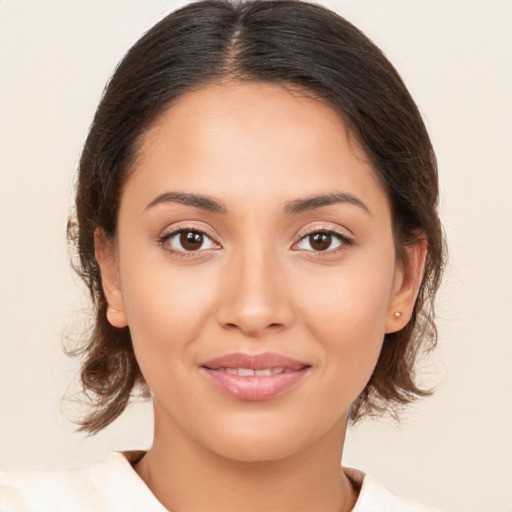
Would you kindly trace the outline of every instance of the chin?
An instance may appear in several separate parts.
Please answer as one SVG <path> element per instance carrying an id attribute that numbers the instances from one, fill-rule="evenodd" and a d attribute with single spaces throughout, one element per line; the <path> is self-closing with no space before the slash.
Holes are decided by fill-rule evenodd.
<path id="1" fill-rule="evenodd" d="M 238 462 L 269 462 L 281 460 L 290 457 L 300 451 L 302 447 L 298 442 L 284 442 L 283 439 L 276 436 L 269 438 L 262 435 L 257 438 L 247 439 L 234 438 L 226 439 L 225 442 L 217 441 L 214 445 L 213 450 L 221 457 Z"/>
<path id="2" fill-rule="evenodd" d="M 243 422 L 226 422 L 220 423 L 208 430 L 208 439 L 204 439 L 204 444 L 213 452 L 225 458 L 240 462 L 270 462 L 284 459 L 300 452 L 313 443 L 317 437 L 321 437 L 321 433 L 312 431 L 310 426 L 292 421 L 281 421 L 276 420 L 258 421 L 254 418 Z"/>

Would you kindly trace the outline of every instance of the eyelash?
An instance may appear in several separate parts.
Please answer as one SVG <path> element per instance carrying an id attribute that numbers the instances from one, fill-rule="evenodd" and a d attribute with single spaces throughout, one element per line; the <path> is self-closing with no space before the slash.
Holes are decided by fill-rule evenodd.
<path id="1" fill-rule="evenodd" d="M 193 233 L 201 236 L 207 239 L 213 244 L 220 246 L 211 235 L 203 230 L 196 228 L 191 228 L 183 227 L 164 234 L 157 239 L 158 243 L 168 252 L 176 256 L 183 258 L 192 258 L 205 251 L 216 250 L 215 248 L 200 249 L 194 251 L 180 250 L 176 250 L 170 247 L 166 242 L 179 235 Z M 331 229 L 319 228 L 308 232 L 302 236 L 292 247 L 293 249 L 313 235 L 323 234 L 331 236 L 338 241 L 340 245 L 333 249 L 320 250 L 308 249 L 303 251 L 312 253 L 317 257 L 321 257 L 328 255 L 336 254 L 340 251 L 345 250 L 348 246 L 353 245 L 354 241 L 346 235 Z"/>
<path id="2" fill-rule="evenodd" d="M 319 228 L 308 232 L 300 237 L 299 242 L 295 243 L 292 248 L 297 247 L 301 243 L 314 235 L 323 234 L 331 236 L 339 242 L 339 246 L 333 249 L 319 250 L 306 250 L 306 252 L 313 253 L 315 257 L 324 257 L 324 256 L 336 254 L 341 251 L 345 250 L 354 243 L 353 239 L 344 234 L 332 229 Z"/>
<path id="3" fill-rule="evenodd" d="M 195 251 L 179 250 L 173 249 L 167 242 L 176 236 L 186 234 L 194 233 L 203 237 L 203 244 L 205 239 L 208 239 L 213 244 L 219 246 L 212 236 L 203 230 L 193 227 L 189 228 L 185 227 L 180 228 L 164 234 L 157 239 L 158 243 L 168 252 L 175 256 L 183 258 L 192 258 L 205 251 L 212 250 L 217 250 L 212 248 L 204 249 L 200 249 Z"/>

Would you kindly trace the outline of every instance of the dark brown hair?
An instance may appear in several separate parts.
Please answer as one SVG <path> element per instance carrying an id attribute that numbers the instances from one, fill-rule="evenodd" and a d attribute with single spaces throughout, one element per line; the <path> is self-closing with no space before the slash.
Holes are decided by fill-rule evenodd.
<path id="1" fill-rule="evenodd" d="M 387 335 L 376 367 L 366 387 L 351 407 L 351 421 L 430 393 L 419 388 L 415 382 L 415 364 L 421 347 L 435 345 L 436 332 L 433 320 L 433 300 L 439 284 L 444 263 L 443 236 L 437 213 L 438 181 L 435 156 L 426 129 L 416 106 L 398 74 L 379 49 L 361 32 L 343 18 L 320 6 L 293 0 L 260 0 L 241 2 L 207 0 L 191 4 L 169 15 L 152 28 L 131 48 L 114 73 L 99 105 L 81 156 L 76 194 L 76 217 L 69 220 L 68 235 L 77 252 L 76 268 L 90 290 L 96 314 L 95 324 L 83 347 L 82 383 L 85 393 L 92 400 L 93 410 L 81 423 L 81 429 L 95 434 L 123 412 L 136 388 L 148 391 L 133 352 L 129 328 L 116 329 L 106 321 L 106 302 L 94 250 L 94 232 L 98 227 L 109 238 L 114 239 L 121 192 L 137 153 L 138 142 L 157 117 L 181 95 L 202 85 L 230 80 L 270 82 L 290 85 L 329 104 L 340 116 L 364 149 L 389 196 L 392 207 L 394 236 L 398 257 L 403 257 L 405 245 L 418 243 L 418 233 L 424 234 L 429 244 L 424 276 L 411 320 L 401 331 Z"/>

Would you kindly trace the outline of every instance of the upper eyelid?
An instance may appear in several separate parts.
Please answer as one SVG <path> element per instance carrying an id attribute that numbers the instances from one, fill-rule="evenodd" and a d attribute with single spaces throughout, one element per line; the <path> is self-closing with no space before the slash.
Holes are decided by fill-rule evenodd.
<path id="1" fill-rule="evenodd" d="M 348 229 L 337 226 L 322 224 L 319 223 L 299 230 L 296 236 L 299 241 L 306 237 L 312 234 L 320 232 L 332 233 L 352 240 L 354 237 L 353 233 Z"/>
<path id="2" fill-rule="evenodd" d="M 299 235 L 299 238 L 302 239 L 313 234 L 320 233 L 325 233 L 337 235 L 347 238 L 350 236 L 340 230 L 335 229 L 331 228 L 319 228 L 321 229 L 316 229 L 308 231 L 305 233 L 301 235 Z"/>
<path id="3" fill-rule="evenodd" d="M 219 238 L 213 230 L 208 228 L 204 226 L 199 227 L 190 223 L 185 223 L 182 225 L 179 224 L 166 227 L 158 237 L 159 240 L 168 239 L 177 234 L 181 232 L 192 231 L 201 233 L 209 237 L 213 241 L 220 246 L 218 239 Z"/>

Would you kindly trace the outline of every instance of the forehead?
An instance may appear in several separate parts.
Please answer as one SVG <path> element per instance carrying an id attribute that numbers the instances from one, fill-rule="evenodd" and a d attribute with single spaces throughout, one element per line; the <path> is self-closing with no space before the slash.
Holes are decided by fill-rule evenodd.
<path id="1" fill-rule="evenodd" d="M 280 196 L 284 201 L 294 195 L 301 196 L 339 189 L 353 189 L 370 196 L 369 201 L 387 201 L 382 187 L 358 142 L 348 131 L 340 116 L 324 103 L 307 97 L 288 87 L 266 83 L 228 82 L 221 85 L 209 85 L 184 95 L 161 115 L 143 137 L 135 167 L 127 188 L 147 191 L 148 197 L 162 192 L 162 188 L 183 189 L 199 189 L 203 193 L 218 196 L 228 195 L 232 197 L 250 192 L 252 196 Z"/>

